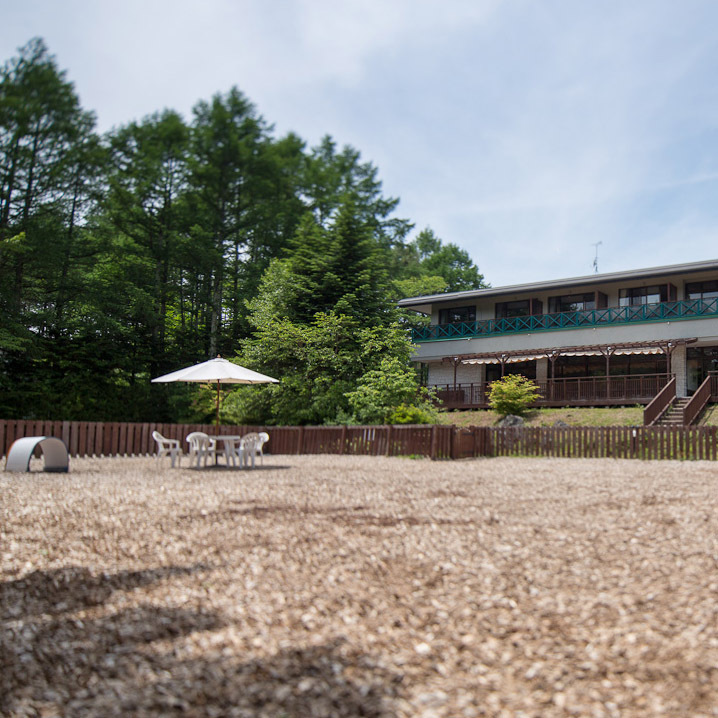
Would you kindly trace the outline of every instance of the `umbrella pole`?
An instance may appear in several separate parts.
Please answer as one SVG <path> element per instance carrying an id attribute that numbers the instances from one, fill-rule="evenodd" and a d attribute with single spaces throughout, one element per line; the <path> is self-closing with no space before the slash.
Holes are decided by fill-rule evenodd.
<path id="1" fill-rule="evenodd" d="M 217 383 L 216 404 L 216 427 L 219 428 L 219 415 L 220 393 L 220 383 L 218 379 Z"/>

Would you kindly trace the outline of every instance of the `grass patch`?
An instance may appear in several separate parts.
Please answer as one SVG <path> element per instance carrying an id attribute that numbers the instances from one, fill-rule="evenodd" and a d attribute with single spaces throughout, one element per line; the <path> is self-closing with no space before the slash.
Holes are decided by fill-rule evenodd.
<path id="1" fill-rule="evenodd" d="M 697 425 L 714 426 L 718 425 L 718 404 L 709 404 L 701 415 L 696 423 Z"/>
<path id="2" fill-rule="evenodd" d="M 526 426 L 553 426 L 558 422 L 563 422 L 570 426 L 634 426 L 643 424 L 643 406 L 632 406 L 628 407 L 571 407 L 535 409 L 525 415 Z M 453 424 L 459 426 L 495 426 L 501 418 L 494 410 L 467 410 L 459 411 L 440 412 L 439 422 L 443 424 Z M 718 424 L 718 412 L 714 421 Z"/>

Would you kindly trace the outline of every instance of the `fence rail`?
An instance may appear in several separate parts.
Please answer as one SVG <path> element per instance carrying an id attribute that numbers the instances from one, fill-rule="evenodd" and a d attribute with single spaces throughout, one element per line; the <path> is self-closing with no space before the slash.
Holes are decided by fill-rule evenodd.
<path id="1" fill-rule="evenodd" d="M 265 451 L 274 454 L 345 454 L 383 456 L 425 456 L 434 459 L 511 456 L 543 457 L 707 460 L 718 459 L 718 426 L 681 427 L 642 426 L 630 427 L 457 427 L 445 425 L 298 427 L 220 426 L 187 424 L 115 423 L 0 420 L 0 445 L 4 457 L 15 439 L 25 436 L 56 436 L 65 442 L 71 456 L 133 456 L 154 454 L 155 448 L 152 431 L 157 430 L 166 437 L 182 441 L 190 431 L 204 431 L 210 434 L 243 434 L 253 431 L 266 431 L 271 435 Z"/>

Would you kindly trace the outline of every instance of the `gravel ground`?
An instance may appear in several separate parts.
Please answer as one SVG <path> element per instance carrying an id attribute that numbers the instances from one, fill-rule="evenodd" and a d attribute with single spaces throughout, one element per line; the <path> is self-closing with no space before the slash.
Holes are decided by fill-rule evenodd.
<path id="1" fill-rule="evenodd" d="M 393 458 L 266 456 L 264 466 L 254 471 L 159 469 L 152 458 L 72 460 L 70 475 L 0 473 L 0 714 L 10 716 L 263 716 L 274 718 L 313 716 L 621 716 L 718 716 L 718 467 L 715 463 L 547 459 L 487 459 L 447 462 Z"/>

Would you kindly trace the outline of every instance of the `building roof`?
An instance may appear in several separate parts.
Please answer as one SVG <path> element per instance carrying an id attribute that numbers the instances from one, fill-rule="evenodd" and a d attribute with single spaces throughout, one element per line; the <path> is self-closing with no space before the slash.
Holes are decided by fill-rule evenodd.
<path id="1" fill-rule="evenodd" d="M 633 270 L 587 275 L 578 277 L 481 289 L 406 298 L 399 301 L 398 305 L 427 313 L 431 311 L 431 304 L 438 302 L 452 302 L 511 294 L 531 293 L 591 285 L 646 279 L 678 274 L 686 274 L 707 271 L 718 271 L 718 259 Z"/>

